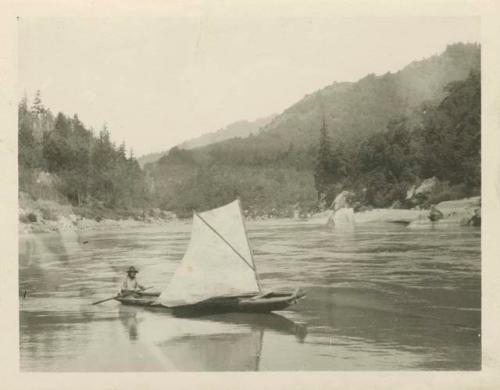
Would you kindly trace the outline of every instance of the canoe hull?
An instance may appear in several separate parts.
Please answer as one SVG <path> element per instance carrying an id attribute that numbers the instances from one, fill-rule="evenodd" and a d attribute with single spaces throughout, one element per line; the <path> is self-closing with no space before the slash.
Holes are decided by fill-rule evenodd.
<path id="1" fill-rule="evenodd" d="M 126 305 L 140 306 L 170 310 L 174 315 L 179 316 L 187 317 L 234 312 L 259 313 L 267 313 L 275 311 L 283 310 L 303 298 L 306 295 L 298 291 L 290 294 L 282 293 L 270 293 L 263 296 L 254 295 L 227 297 L 217 297 L 193 304 L 171 307 L 166 307 L 156 303 L 156 299 L 160 294 L 138 294 L 131 297 L 117 297 L 116 300 Z"/>
<path id="2" fill-rule="evenodd" d="M 120 296 L 113 298 L 117 301 L 125 305 L 138 306 L 154 306 L 155 302 L 160 294 L 153 292 L 139 292 L 124 296 Z"/>

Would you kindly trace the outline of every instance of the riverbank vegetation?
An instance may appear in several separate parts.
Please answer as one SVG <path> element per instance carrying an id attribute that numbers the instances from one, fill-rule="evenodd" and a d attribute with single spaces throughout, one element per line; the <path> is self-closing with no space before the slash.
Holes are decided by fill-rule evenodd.
<path id="1" fill-rule="evenodd" d="M 71 205 L 77 214 L 98 218 L 106 216 L 117 218 L 141 212 L 150 199 L 146 183 L 146 178 L 131 151 L 127 153 L 125 144 L 118 146 L 111 142 L 109 131 L 105 126 L 98 132 L 85 126 L 76 115 L 69 117 L 62 113 L 55 115 L 43 105 L 39 91 L 30 107 L 26 98 L 22 99 L 18 107 L 19 129 L 18 157 L 19 169 L 19 191 L 35 199 L 43 199 Z"/>

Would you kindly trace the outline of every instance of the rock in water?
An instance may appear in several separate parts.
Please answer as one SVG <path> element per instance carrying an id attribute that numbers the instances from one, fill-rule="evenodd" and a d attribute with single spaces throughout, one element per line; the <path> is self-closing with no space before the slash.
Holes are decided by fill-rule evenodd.
<path id="1" fill-rule="evenodd" d="M 474 210 L 474 213 L 471 218 L 467 221 L 467 225 L 476 227 L 480 227 L 481 225 L 481 210 L 482 209 L 478 208 Z"/>
<path id="2" fill-rule="evenodd" d="M 444 217 L 443 213 L 439 210 L 433 205 L 431 208 L 429 215 L 429 217 L 428 217 L 430 221 L 435 222 L 443 218 Z"/>
<path id="3" fill-rule="evenodd" d="M 328 220 L 328 226 L 336 229 L 349 230 L 353 229 L 355 225 L 354 216 L 354 212 L 352 208 L 343 208 L 336 211 L 332 214 Z"/>
<path id="4" fill-rule="evenodd" d="M 411 223 L 408 227 L 412 229 L 423 228 L 450 228 L 460 226 L 474 226 L 479 227 L 481 223 L 481 208 L 480 210 L 481 201 L 480 197 L 474 197 L 457 200 L 440 202 L 436 207 L 443 214 L 443 218 L 435 221 L 432 221 L 429 214 L 429 218 L 420 219 Z"/>

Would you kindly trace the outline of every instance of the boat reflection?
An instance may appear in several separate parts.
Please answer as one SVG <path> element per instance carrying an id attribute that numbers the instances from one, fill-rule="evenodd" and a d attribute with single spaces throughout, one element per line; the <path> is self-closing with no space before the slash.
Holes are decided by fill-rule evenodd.
<path id="1" fill-rule="evenodd" d="M 144 342 L 147 337 L 155 346 L 155 350 L 178 371 L 259 371 L 260 360 L 264 345 L 264 336 L 266 332 L 284 335 L 294 336 L 298 343 L 303 343 L 307 334 L 307 325 L 297 323 L 281 315 L 276 314 L 230 313 L 205 316 L 201 318 L 179 319 L 166 312 L 159 313 L 155 310 L 146 310 L 122 305 L 119 310 L 119 318 L 130 340 Z M 157 330 L 161 321 L 163 330 L 152 336 L 150 329 L 154 326 Z"/>
<path id="2" fill-rule="evenodd" d="M 241 325 L 245 325 L 253 329 L 264 330 L 269 329 L 282 334 L 294 335 L 296 339 L 299 343 L 303 343 L 307 335 L 307 325 L 303 323 L 297 323 L 283 316 L 276 313 L 259 314 L 251 313 L 228 313 L 219 315 L 205 316 L 204 315 L 203 320 Z"/>

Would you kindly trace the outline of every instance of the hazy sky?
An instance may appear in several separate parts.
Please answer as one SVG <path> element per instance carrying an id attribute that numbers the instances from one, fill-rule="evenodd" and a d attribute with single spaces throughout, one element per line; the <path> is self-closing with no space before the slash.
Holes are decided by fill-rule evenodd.
<path id="1" fill-rule="evenodd" d="M 119 143 L 123 140 L 134 149 L 136 155 L 163 150 L 192 137 L 218 129 L 236 120 L 253 119 L 282 111 L 308 93 L 337 81 L 354 81 L 370 73 L 379 74 L 400 69 L 410 62 L 442 52 L 450 42 L 480 42 L 479 18 L 461 17 L 441 18 L 421 17 L 307 18 L 230 18 L 199 18 L 85 19 L 22 19 L 19 23 L 19 96 L 26 92 L 31 101 L 35 89 L 41 89 L 43 102 L 54 112 L 77 113 L 84 123 L 99 130 L 106 121 L 113 140 Z"/>

